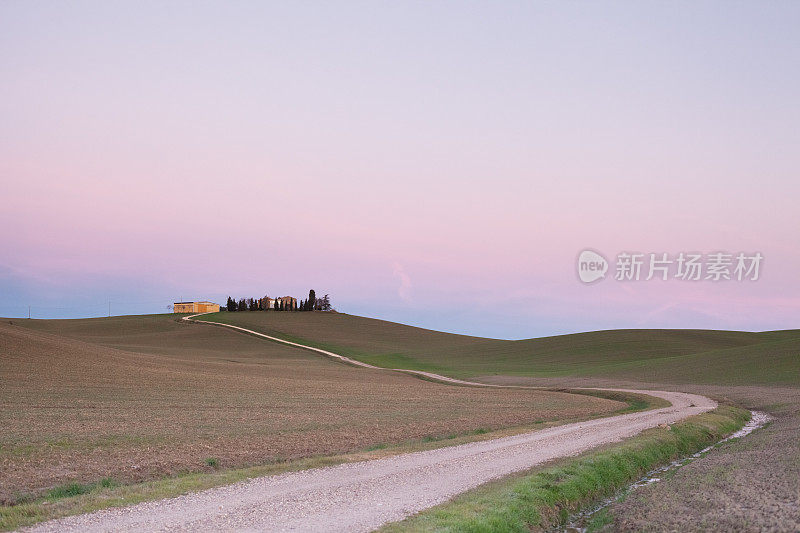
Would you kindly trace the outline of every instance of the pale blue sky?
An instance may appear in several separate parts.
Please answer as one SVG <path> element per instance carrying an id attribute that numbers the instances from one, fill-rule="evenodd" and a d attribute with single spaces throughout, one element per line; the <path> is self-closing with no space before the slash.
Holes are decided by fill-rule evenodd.
<path id="1" fill-rule="evenodd" d="M 793 327 L 800 321 L 798 182 L 800 131 L 800 4 L 796 2 L 223 2 L 6 2 L 0 3 L 0 183 L 4 203 L 0 222 L 7 230 L 0 239 L 0 316 L 23 316 L 32 304 L 35 316 L 87 316 L 113 312 L 158 312 L 176 298 L 224 299 L 226 295 L 331 293 L 341 310 L 442 329 L 513 338 L 610 327 L 695 327 L 753 329 Z M 605 252 L 762 251 L 766 259 L 763 279 L 752 285 L 579 285 L 574 276 L 574 257 L 586 246 Z M 189 270 L 175 267 L 188 256 L 200 258 Z M 188 222 L 175 212 L 190 207 L 195 214 Z"/>

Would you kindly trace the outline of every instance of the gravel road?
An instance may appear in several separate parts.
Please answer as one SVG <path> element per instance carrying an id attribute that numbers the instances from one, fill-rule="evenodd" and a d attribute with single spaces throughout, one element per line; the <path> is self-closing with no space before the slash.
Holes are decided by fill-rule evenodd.
<path id="1" fill-rule="evenodd" d="M 668 424 L 716 408 L 716 402 L 702 396 L 677 392 L 634 390 L 671 401 L 670 407 L 570 424 L 508 437 L 373 460 L 260 478 L 173 498 L 60 519 L 36 525 L 29 531 L 135 531 L 178 530 L 343 531 L 370 531 L 387 522 L 397 521 L 491 480 L 558 458 L 577 454 L 601 445 L 619 441 L 660 424 Z M 452 381 L 444 376 L 428 375 L 429 378 Z M 326 351 L 329 357 L 348 359 Z M 246 329 L 248 333 L 269 337 Z M 296 344 L 273 338 L 287 344 Z"/>

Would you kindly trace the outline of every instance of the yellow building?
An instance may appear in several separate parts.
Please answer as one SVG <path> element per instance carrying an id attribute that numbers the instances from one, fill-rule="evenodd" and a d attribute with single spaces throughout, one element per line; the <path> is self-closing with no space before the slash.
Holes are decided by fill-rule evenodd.
<path id="1" fill-rule="evenodd" d="M 262 309 L 266 310 L 271 309 L 275 309 L 276 305 L 282 305 L 285 309 L 289 310 L 293 310 L 297 309 L 297 299 L 290 296 L 279 297 L 274 299 L 266 296 L 260 300 L 260 305 Z"/>
<path id="2" fill-rule="evenodd" d="M 173 307 L 174 313 L 195 313 L 216 312 L 220 312 L 220 305 L 205 301 L 201 301 L 199 302 L 175 302 Z"/>

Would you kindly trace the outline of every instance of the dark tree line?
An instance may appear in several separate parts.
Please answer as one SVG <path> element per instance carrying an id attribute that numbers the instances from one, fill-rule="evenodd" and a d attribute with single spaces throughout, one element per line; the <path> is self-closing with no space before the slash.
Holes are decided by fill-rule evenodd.
<path id="1" fill-rule="evenodd" d="M 308 299 L 302 300 L 297 305 L 296 300 L 289 300 L 273 299 L 268 297 L 260 298 L 242 298 L 237 300 L 229 296 L 226 304 L 224 308 L 229 312 L 252 311 L 328 311 L 333 310 L 328 293 L 321 298 L 317 298 L 313 288 L 309 293 Z"/>
<path id="2" fill-rule="evenodd" d="M 317 298 L 314 290 L 313 289 L 309 291 L 309 296 L 307 300 L 302 300 L 299 309 L 302 311 L 312 311 L 316 310 L 323 311 L 329 311 L 333 310 L 330 299 L 328 294 L 321 298 Z"/>

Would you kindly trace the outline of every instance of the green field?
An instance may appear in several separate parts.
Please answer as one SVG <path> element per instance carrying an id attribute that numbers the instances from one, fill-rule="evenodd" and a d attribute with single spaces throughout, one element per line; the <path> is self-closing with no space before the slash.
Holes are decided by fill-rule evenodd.
<path id="1" fill-rule="evenodd" d="M 322 348 L 379 366 L 430 371 L 461 378 L 500 375 L 556 378 L 561 377 L 598 377 L 658 383 L 677 383 L 742 385 L 767 384 L 791 385 L 800 383 L 800 330 L 749 332 L 706 330 L 610 330 L 513 341 L 490 339 L 445 333 L 379 320 L 338 313 L 222 312 L 199 317 L 204 320 L 233 324 L 282 338 Z"/>

